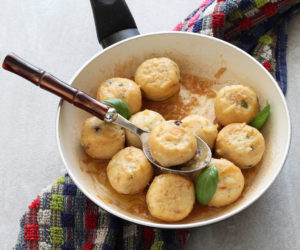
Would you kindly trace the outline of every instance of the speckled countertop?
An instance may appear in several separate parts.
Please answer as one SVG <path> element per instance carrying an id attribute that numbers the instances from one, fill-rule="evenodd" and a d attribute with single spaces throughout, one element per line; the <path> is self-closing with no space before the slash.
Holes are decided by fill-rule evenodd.
<path id="1" fill-rule="evenodd" d="M 40 190 L 65 171 L 57 149 L 55 138 L 55 127 L 56 111 L 59 99 L 27 83 L 22 79 L 0 69 L 0 118 L 1 122 L 0 137 L 0 181 L 1 185 L 0 196 L 0 249 L 11 249 L 17 238 L 19 219 Z M 216 224 L 191 230 L 191 236 L 186 245 L 186 249 L 270 249 L 274 250 L 291 249 L 300 249 L 300 200 L 298 196 L 300 188 L 300 141 L 300 116 L 299 112 L 300 80 L 300 14 L 291 21 L 289 27 L 288 58 L 288 76 L 289 82 L 287 99 L 292 121 L 292 140 L 288 159 L 282 171 L 270 189 L 254 204 L 239 214 Z M 97 41 L 92 14 L 89 1 L 71 0 L 25 0 L 0 0 L 0 56 L 1 62 L 7 53 L 12 51 L 61 78 L 68 81 L 80 66 L 101 49 Z M 166 30 L 171 30 L 178 22 L 198 6 L 199 0 L 182 1 L 178 0 L 168 1 L 150 0 L 146 1 L 126 0 L 134 16 L 141 33 Z"/>

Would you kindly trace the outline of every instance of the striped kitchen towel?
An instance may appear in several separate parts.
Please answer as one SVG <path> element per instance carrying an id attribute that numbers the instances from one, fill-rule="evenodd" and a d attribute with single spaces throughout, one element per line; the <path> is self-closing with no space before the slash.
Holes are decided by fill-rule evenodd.
<path id="1" fill-rule="evenodd" d="M 96 205 L 83 194 L 76 186 L 67 173 L 65 176 L 59 178 L 47 188 L 41 192 L 31 204 L 28 211 L 23 216 L 20 223 L 21 228 L 15 249 L 26 249 L 43 250 L 60 249 L 65 250 L 78 249 L 91 250 L 102 249 L 107 250 L 118 249 L 150 249 L 154 250 L 167 249 L 183 249 L 189 231 L 163 230 L 145 227 L 125 221 L 108 213 Z"/>
<path id="2" fill-rule="evenodd" d="M 174 28 L 175 31 L 184 31 L 198 33 L 216 37 L 227 41 L 239 47 L 252 55 L 274 76 L 283 92 L 285 94 L 287 90 L 287 70 L 286 59 L 287 37 L 287 24 L 293 15 L 298 13 L 300 9 L 299 0 L 207 0 L 202 0 L 200 7 L 195 10 L 185 19 Z"/>

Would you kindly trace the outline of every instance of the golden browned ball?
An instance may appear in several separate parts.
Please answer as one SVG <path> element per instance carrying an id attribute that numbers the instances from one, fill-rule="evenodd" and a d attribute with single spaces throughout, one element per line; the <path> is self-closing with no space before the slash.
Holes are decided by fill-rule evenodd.
<path id="1" fill-rule="evenodd" d="M 198 115 L 189 115 L 182 120 L 182 126 L 185 128 L 190 129 L 193 133 L 199 137 L 205 142 L 206 142 L 211 149 L 213 149 L 218 132 L 217 127 L 217 125 L 213 124 L 210 120 L 202 116 Z"/>
<path id="2" fill-rule="evenodd" d="M 123 100 L 129 107 L 132 114 L 136 113 L 137 112 L 141 109 L 142 103 L 142 97 L 140 87 L 133 81 L 129 79 L 125 78 L 111 78 L 100 84 L 98 88 L 97 95 L 97 100 L 102 101 L 114 98 L 117 98 Z"/>
<path id="3" fill-rule="evenodd" d="M 162 122 L 165 121 L 163 117 L 158 113 L 154 111 L 146 109 L 146 110 L 138 112 L 130 117 L 129 121 L 136 125 L 138 127 L 146 131 L 150 131 L 156 126 Z M 135 147 L 142 148 L 142 144 L 140 139 L 136 135 L 132 133 L 128 130 L 125 130 L 126 138 L 128 144 Z"/>
<path id="4" fill-rule="evenodd" d="M 156 126 L 151 132 L 149 139 L 150 152 L 155 161 L 157 161 L 160 165 L 164 167 L 168 167 L 178 165 L 184 163 L 189 160 L 195 155 L 197 148 L 197 142 L 194 134 L 189 130 L 182 127 L 180 121 L 175 121 L 171 120 L 169 121 L 165 121 Z"/>
<path id="5" fill-rule="evenodd" d="M 151 164 L 149 163 L 142 150 L 134 147 L 126 147 L 113 156 L 107 167 L 107 173 L 108 179 L 112 187 L 118 192 L 124 194 L 134 194 L 142 192 L 152 178 L 153 174 L 153 170 Z"/>
<path id="6" fill-rule="evenodd" d="M 161 101 L 165 100 L 169 98 L 178 92 L 180 88 L 180 72 L 179 68 L 175 62 L 170 59 L 165 57 L 155 58 L 149 59 L 143 62 L 137 69 L 135 75 L 135 81 L 141 88 L 143 93 L 147 99 L 155 101 Z"/>
<path id="7" fill-rule="evenodd" d="M 173 174 L 161 174 L 163 175 L 156 176 L 150 186 L 146 196 L 146 201 L 150 212 L 152 216 L 165 221 L 172 222 L 179 221 L 185 218 L 192 211 L 195 200 L 195 195 L 194 184 L 188 179 L 182 176 Z"/>
<path id="8" fill-rule="evenodd" d="M 81 134 L 81 144 L 86 153 L 91 157 L 95 159 L 103 159 L 101 160 L 111 159 L 113 156 L 115 154 L 123 148 L 125 143 L 125 134 L 123 129 L 119 126 L 111 123 L 107 123 L 101 120 L 96 117 L 91 117 L 86 120 L 83 124 Z"/>
<path id="9" fill-rule="evenodd" d="M 265 143 L 263 135 L 255 128 L 248 125 L 244 123 L 234 123 L 224 127 L 219 133 L 216 140 L 216 154 L 233 162 L 239 167 L 243 169 L 250 168 L 254 166 L 261 160 L 264 153 L 265 147 Z"/>
<path id="10" fill-rule="evenodd" d="M 240 169 L 231 162 L 225 159 L 212 159 L 210 164 L 215 166 L 218 170 L 218 183 L 216 192 L 211 200 L 208 204 L 208 206 L 221 207 L 232 203 L 237 200 L 240 196 L 243 190 L 244 186 L 244 177 Z"/>
<path id="11" fill-rule="evenodd" d="M 248 123 L 252 121 L 259 111 L 259 107 L 258 98 L 256 94 L 253 90 L 248 87 L 241 85 L 230 85 L 232 86 L 227 86 L 221 89 L 217 94 L 214 106 L 215 108 L 215 112 L 217 120 L 223 125 L 227 125 L 231 123 L 241 123 L 243 122 Z"/>

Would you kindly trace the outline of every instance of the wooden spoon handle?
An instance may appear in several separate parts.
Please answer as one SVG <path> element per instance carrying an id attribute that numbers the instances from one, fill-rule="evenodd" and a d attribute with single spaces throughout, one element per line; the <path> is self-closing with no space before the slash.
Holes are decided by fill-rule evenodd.
<path id="1" fill-rule="evenodd" d="M 103 120 L 109 108 L 110 107 L 96 100 L 85 93 L 67 84 L 43 70 L 27 62 L 21 58 L 14 54 L 10 54 L 5 57 L 2 66 L 3 68 L 24 78 L 30 81 L 36 85 L 60 97 L 78 107 L 94 115 Z"/>

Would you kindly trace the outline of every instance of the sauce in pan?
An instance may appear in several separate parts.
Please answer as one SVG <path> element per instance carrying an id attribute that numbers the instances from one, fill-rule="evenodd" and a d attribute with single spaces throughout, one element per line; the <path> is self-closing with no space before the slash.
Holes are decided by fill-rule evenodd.
<path id="1" fill-rule="evenodd" d="M 190 114 L 196 114 L 203 115 L 215 123 L 214 104 L 216 93 L 213 89 L 214 81 L 211 81 L 191 75 L 182 74 L 182 79 L 180 91 L 178 94 L 163 102 L 154 102 L 143 99 L 143 104 L 142 109 L 150 109 L 159 112 L 167 120 L 179 120 Z M 121 210 L 125 211 L 135 217 L 145 219 L 154 222 L 159 222 L 161 221 L 151 216 L 147 208 L 146 201 L 146 195 L 147 189 L 142 193 L 131 195 L 125 195 L 117 193 L 111 186 L 106 175 L 106 167 L 109 161 L 97 161 L 86 156 L 81 165 L 81 171 L 83 171 L 90 175 L 92 182 L 96 188 L 103 191 L 96 196 L 107 204 L 115 205 Z M 239 200 L 227 206 L 220 208 L 215 208 L 201 205 L 197 202 L 195 202 L 194 208 L 187 218 L 175 223 L 188 223 L 210 219 L 223 214 L 238 202 Z M 239 199 L 242 199 L 244 193 L 250 191 L 252 180 L 255 178 L 259 165 L 254 168 L 243 170 L 245 178 L 245 186 L 242 195 Z M 219 74 L 223 73 L 222 69 Z"/>

